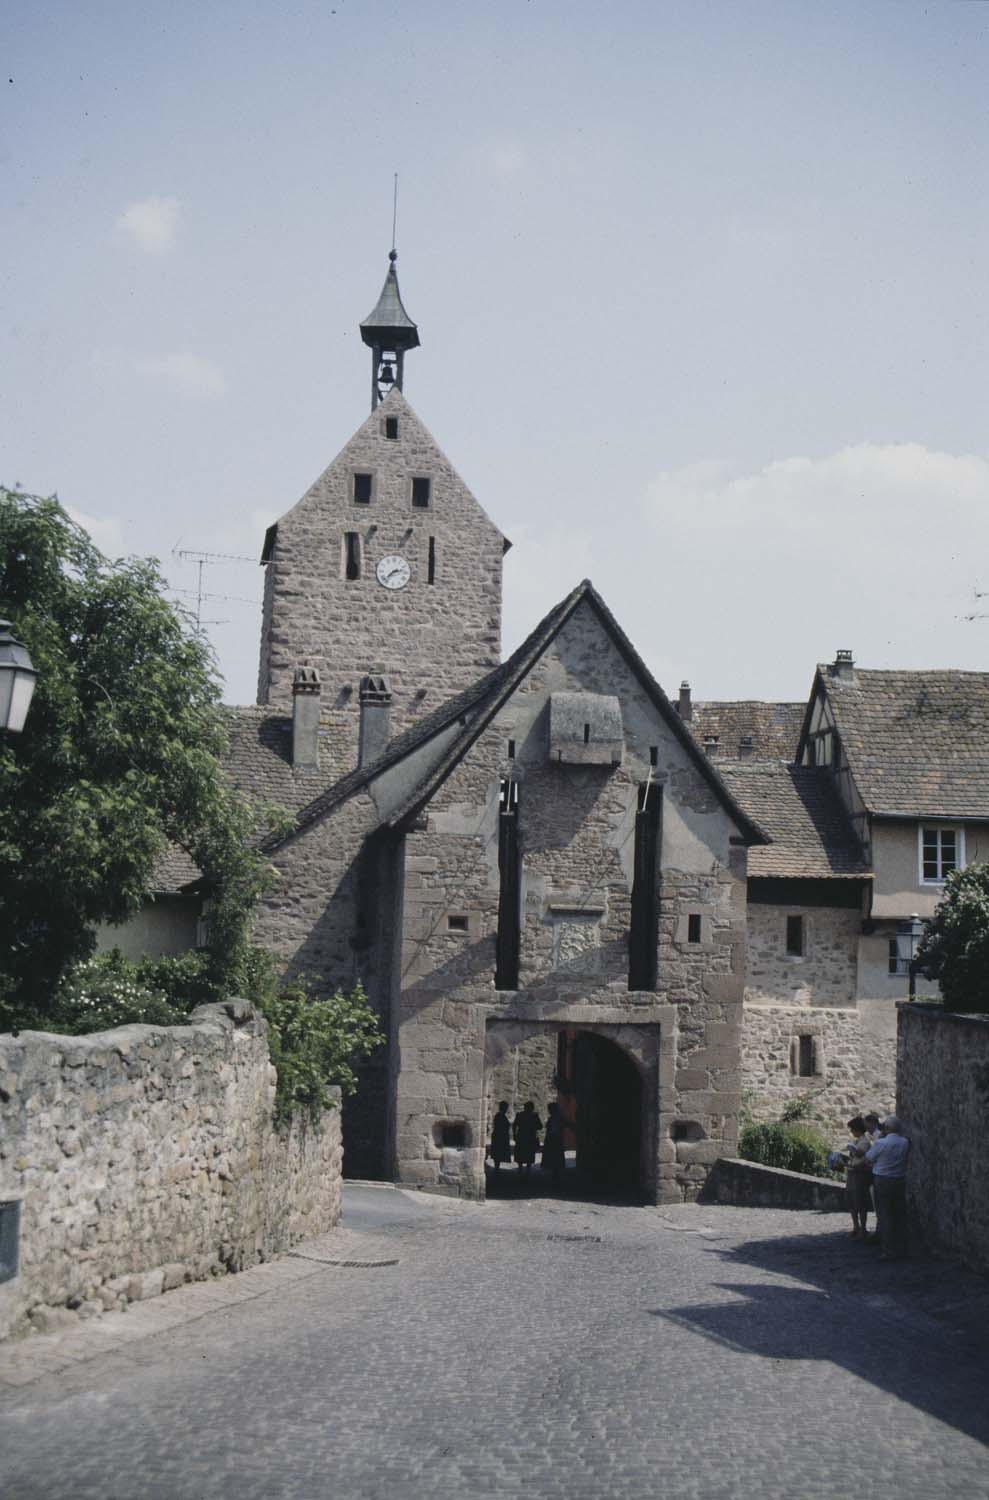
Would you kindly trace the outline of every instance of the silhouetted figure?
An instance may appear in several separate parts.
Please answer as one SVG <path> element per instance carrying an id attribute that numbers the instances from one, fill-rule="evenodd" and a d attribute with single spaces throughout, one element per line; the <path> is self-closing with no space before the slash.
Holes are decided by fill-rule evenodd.
<path id="1" fill-rule="evenodd" d="M 508 1114 L 508 1101 L 501 1101 L 498 1106 L 498 1110 L 492 1124 L 490 1151 L 496 1173 L 500 1170 L 502 1163 L 510 1161 L 512 1153 L 511 1130 Z"/>
<path id="2" fill-rule="evenodd" d="M 563 1131 L 563 1123 L 558 1103 L 553 1102 L 548 1105 L 548 1117 L 546 1125 L 541 1162 L 543 1170 L 550 1172 L 554 1184 L 559 1184 L 565 1168 L 565 1157 Z"/>
<path id="3" fill-rule="evenodd" d="M 520 1171 L 531 1171 L 539 1146 L 539 1135 L 543 1125 L 535 1109 L 532 1101 L 527 1101 L 521 1114 L 517 1115 L 513 1123 L 513 1132 L 515 1139 L 515 1159 Z"/>

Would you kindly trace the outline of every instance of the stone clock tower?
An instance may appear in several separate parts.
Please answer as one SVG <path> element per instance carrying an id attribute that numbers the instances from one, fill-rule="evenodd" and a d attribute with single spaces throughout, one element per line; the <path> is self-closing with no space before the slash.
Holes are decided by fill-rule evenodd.
<path id="1" fill-rule="evenodd" d="M 402 394 L 405 352 L 418 346 L 418 332 L 401 303 L 393 250 L 381 297 L 360 330 L 372 353 L 372 413 L 298 503 L 267 530 L 262 558 L 266 570 L 258 694 L 258 703 L 292 711 L 294 697 L 319 694 L 319 766 L 341 776 L 410 725 L 498 663 L 500 653 L 502 557 L 508 545 Z"/>

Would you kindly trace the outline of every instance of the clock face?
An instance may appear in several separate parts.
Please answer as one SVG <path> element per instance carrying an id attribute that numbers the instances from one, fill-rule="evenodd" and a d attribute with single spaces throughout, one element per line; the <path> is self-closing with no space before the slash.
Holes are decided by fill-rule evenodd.
<path id="1" fill-rule="evenodd" d="M 384 587 L 391 590 L 397 590 L 406 586 L 410 579 L 411 573 L 410 563 L 403 557 L 397 554 L 384 557 L 377 563 L 376 574 L 378 582 Z"/>

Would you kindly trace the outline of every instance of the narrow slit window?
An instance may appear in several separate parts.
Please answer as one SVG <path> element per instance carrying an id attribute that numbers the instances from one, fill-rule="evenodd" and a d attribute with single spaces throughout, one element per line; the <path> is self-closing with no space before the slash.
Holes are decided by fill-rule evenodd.
<path id="1" fill-rule="evenodd" d="M 353 478 L 353 499 L 355 504 L 364 505 L 369 505 L 372 499 L 373 477 L 370 473 L 354 473 Z"/>
<path id="2" fill-rule="evenodd" d="M 392 440 L 397 440 L 399 436 L 399 418 L 392 416 L 385 418 L 385 438 Z"/>
<path id="3" fill-rule="evenodd" d="M 903 972 L 899 952 L 899 947 L 895 936 L 888 939 L 888 971 L 890 975 L 898 975 Z"/>
<path id="4" fill-rule="evenodd" d="M 431 502 L 431 481 L 429 477 L 418 476 L 412 478 L 412 504 L 414 508 L 427 509 Z"/>
<path id="5" fill-rule="evenodd" d="M 701 916 L 697 913 L 692 913 L 688 915 L 688 942 L 694 944 L 701 943 Z"/>
<path id="6" fill-rule="evenodd" d="M 519 970 L 521 867 L 518 824 L 518 784 L 509 777 L 502 780 L 500 793 L 498 837 L 499 894 L 495 984 L 496 990 L 514 990 L 518 988 Z"/>
<path id="7" fill-rule="evenodd" d="M 346 532 L 344 538 L 344 546 L 343 569 L 345 579 L 349 581 L 358 580 L 361 576 L 361 548 L 359 532 Z"/>
<path id="8" fill-rule="evenodd" d="M 590 723 L 585 723 L 583 727 L 583 740 L 585 745 L 589 744 L 590 736 Z"/>
<path id="9" fill-rule="evenodd" d="M 508 739 L 508 759 L 513 760 L 516 755 L 516 743 L 514 739 Z"/>
<path id="10" fill-rule="evenodd" d="M 427 579 L 429 585 L 435 584 L 436 578 L 436 550 L 435 537 L 430 536 L 428 543 L 428 556 Z"/>
<path id="11" fill-rule="evenodd" d="M 810 1035 L 802 1035 L 797 1038 L 796 1059 L 798 1077 L 813 1077 L 815 1073 L 815 1038 Z"/>
<path id="12" fill-rule="evenodd" d="M 653 782 L 648 782 L 639 787 L 635 827 L 633 884 L 631 899 L 631 925 L 629 937 L 629 962 L 628 985 L 630 990 L 655 990 L 657 982 L 658 906 L 657 878 L 661 837 L 662 789 Z"/>
<path id="13" fill-rule="evenodd" d="M 649 757 L 650 755 L 650 766 L 654 768 L 658 766 L 658 746 L 654 745 L 650 747 Z"/>
<path id="14" fill-rule="evenodd" d="M 803 956 L 805 939 L 804 926 L 804 918 L 800 915 L 786 917 L 786 951 L 788 956 Z"/>

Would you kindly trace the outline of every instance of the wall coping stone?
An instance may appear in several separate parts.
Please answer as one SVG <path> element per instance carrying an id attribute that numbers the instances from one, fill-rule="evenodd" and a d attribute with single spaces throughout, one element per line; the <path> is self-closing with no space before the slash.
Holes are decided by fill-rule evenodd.
<path id="1" fill-rule="evenodd" d="M 737 1158 L 722 1157 L 715 1162 L 698 1201 L 724 1203 L 746 1206 L 803 1209 L 813 1208 L 826 1212 L 847 1212 L 846 1192 L 844 1183 Z"/>

